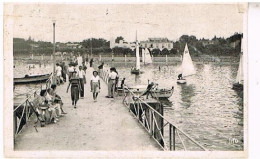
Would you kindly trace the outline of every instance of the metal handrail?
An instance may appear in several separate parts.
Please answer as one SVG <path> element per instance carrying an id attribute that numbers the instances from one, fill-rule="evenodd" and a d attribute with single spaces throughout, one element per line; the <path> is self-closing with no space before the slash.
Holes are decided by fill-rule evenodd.
<path id="1" fill-rule="evenodd" d="M 179 137 L 182 143 L 185 150 L 186 150 L 186 148 L 178 132 L 178 131 L 180 132 L 191 141 L 196 145 L 200 147 L 202 149 L 206 151 L 207 149 L 205 148 L 196 141 L 191 137 L 175 125 L 168 120 L 167 118 L 162 115 L 157 111 L 153 108 L 147 103 L 138 96 L 127 87 L 127 85 L 124 85 L 124 89 L 122 90 L 128 90 L 128 91 L 136 100 L 137 101 L 144 103 L 152 112 L 152 113 L 154 117 L 154 113 L 163 119 L 163 121 L 167 121 L 165 122 L 167 123 L 162 126 L 164 127 L 169 124 L 171 127 L 171 125 L 176 129 L 177 133 L 177 134 Z M 126 104 L 127 105 L 125 101 L 127 95 L 125 92 L 124 104 Z M 164 136 L 162 136 L 162 140 L 164 140 L 163 137 Z M 156 123 L 154 124 L 157 124 L 157 128 L 158 126 L 158 124 Z M 160 131 L 162 129 L 159 129 L 159 133 Z M 163 148 L 167 150 L 167 146 L 166 148 Z M 162 134 L 160 132 L 160 135 L 162 135 Z M 144 126 L 143 123 L 142 125 Z M 171 144 L 170 147 L 172 146 Z M 165 141 L 164 142 L 165 144 Z"/>

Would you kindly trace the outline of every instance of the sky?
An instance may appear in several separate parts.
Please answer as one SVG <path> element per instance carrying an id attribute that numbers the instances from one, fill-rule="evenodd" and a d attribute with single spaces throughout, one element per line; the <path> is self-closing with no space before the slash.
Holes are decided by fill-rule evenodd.
<path id="1" fill-rule="evenodd" d="M 28 39 L 29 36 L 35 40 L 52 41 L 53 35 L 53 29 L 52 24 L 54 20 L 56 24 L 56 42 L 79 42 L 88 38 L 102 38 L 109 40 L 118 36 L 123 36 L 126 41 L 135 41 L 137 32 L 138 41 L 145 40 L 150 37 L 166 37 L 171 40 L 175 41 L 182 35 L 193 35 L 198 38 L 212 38 L 216 35 L 218 37 L 228 37 L 232 35 L 236 32 L 241 33 L 243 24 L 243 15 L 239 11 L 237 4 L 150 4 L 77 4 L 45 4 L 41 3 L 35 4 L 22 3 L 13 5 L 13 15 L 7 15 L 13 17 L 13 36 Z"/>

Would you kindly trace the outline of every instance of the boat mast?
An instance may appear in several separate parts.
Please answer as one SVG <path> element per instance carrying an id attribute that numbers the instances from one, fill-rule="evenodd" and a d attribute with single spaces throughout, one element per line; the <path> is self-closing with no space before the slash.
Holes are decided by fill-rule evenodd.
<path id="1" fill-rule="evenodd" d="M 139 70 L 140 70 L 140 60 L 139 49 L 137 37 L 137 29 L 136 31 L 136 69 Z"/>

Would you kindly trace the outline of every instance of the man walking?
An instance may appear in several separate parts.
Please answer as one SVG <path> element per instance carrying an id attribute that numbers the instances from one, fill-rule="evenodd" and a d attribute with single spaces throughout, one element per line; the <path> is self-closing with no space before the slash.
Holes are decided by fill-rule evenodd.
<path id="1" fill-rule="evenodd" d="M 115 88 L 115 84 L 116 80 L 115 82 L 117 75 L 116 71 L 115 73 L 115 68 L 110 68 L 110 72 L 108 80 L 108 96 L 105 97 L 110 98 L 114 98 Z"/>
<path id="2" fill-rule="evenodd" d="M 80 81 L 81 86 L 80 95 L 81 98 L 84 98 L 84 84 L 86 84 L 86 81 L 85 72 L 82 68 L 82 66 L 79 66 L 78 76 Z"/>

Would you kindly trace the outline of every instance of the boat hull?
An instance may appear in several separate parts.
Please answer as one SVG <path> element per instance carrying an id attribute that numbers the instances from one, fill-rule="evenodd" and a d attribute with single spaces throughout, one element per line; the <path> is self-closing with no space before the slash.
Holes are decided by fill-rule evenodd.
<path id="1" fill-rule="evenodd" d="M 180 84 L 186 84 L 186 79 L 177 79 L 177 83 Z"/>
<path id="2" fill-rule="evenodd" d="M 168 98 L 172 96 L 174 89 L 174 88 L 170 89 L 164 89 L 152 90 L 151 93 L 152 97 L 157 98 Z"/>
<path id="3" fill-rule="evenodd" d="M 144 73 L 142 71 L 134 69 L 132 69 L 131 72 L 131 74 L 139 74 Z"/>
<path id="4" fill-rule="evenodd" d="M 35 83 L 44 82 L 48 80 L 51 75 L 52 74 L 44 74 L 44 75 L 28 76 L 21 78 L 14 78 L 14 84 L 20 84 Z"/>

